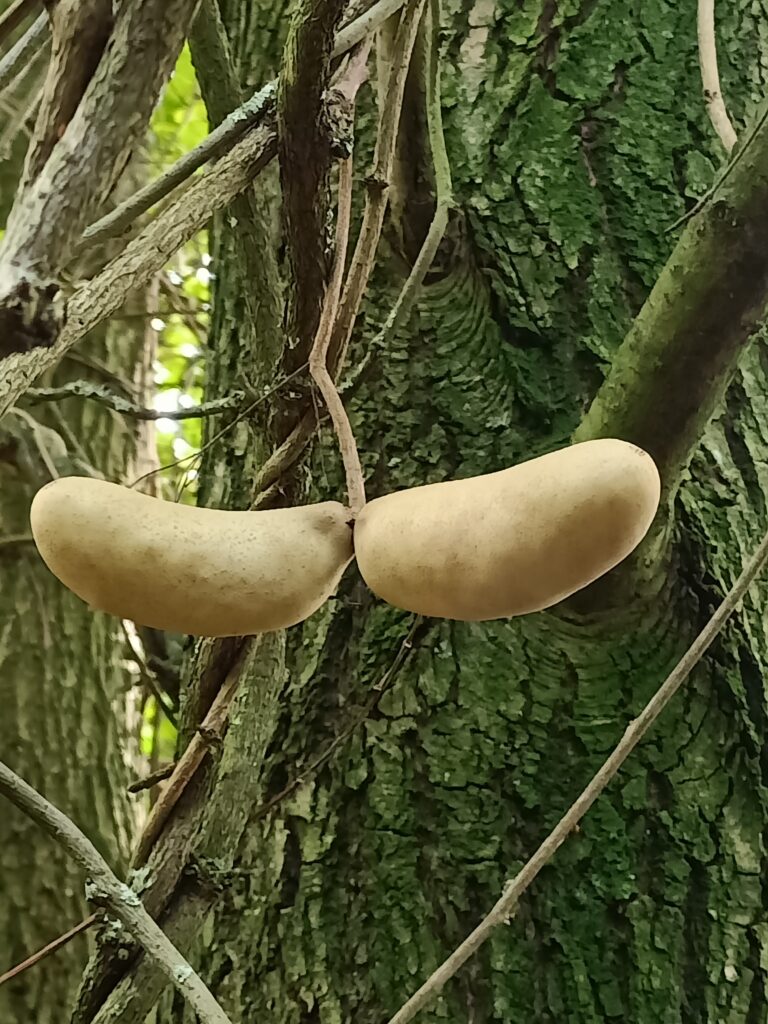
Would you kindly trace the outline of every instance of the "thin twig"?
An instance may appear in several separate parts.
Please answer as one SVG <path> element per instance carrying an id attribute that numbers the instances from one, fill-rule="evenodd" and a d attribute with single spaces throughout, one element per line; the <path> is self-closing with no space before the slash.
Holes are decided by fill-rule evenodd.
<path id="1" fill-rule="evenodd" d="M 127 792 L 132 795 L 145 791 L 157 785 L 171 777 L 177 766 L 177 762 L 173 761 L 143 777 L 135 780 L 127 786 Z"/>
<path id="2" fill-rule="evenodd" d="M 721 91 L 718 67 L 715 29 L 714 0 L 698 0 L 697 30 L 702 84 L 705 102 L 711 123 L 729 155 L 737 141 L 737 136 L 727 112 Z"/>
<path id="3" fill-rule="evenodd" d="M 353 517 L 359 515 L 366 502 L 364 478 L 354 434 L 342 400 L 327 367 L 327 355 L 333 326 L 337 312 L 345 265 L 351 215 L 352 197 L 353 165 L 351 156 L 340 163 L 337 214 L 336 248 L 330 283 L 327 289 L 318 329 L 309 358 L 309 370 L 323 397 L 334 425 L 344 465 L 349 509 Z"/>
<path id="4" fill-rule="evenodd" d="M 353 182 L 353 160 L 351 155 L 340 163 L 339 172 L 335 252 L 330 281 L 327 287 L 319 324 L 309 358 L 309 372 L 322 394 L 335 428 L 345 469 L 349 508 L 353 516 L 358 515 L 366 503 L 364 480 L 357 446 L 348 416 L 327 365 L 327 354 L 337 314 L 345 268 L 351 218 Z M 353 109 L 357 92 L 366 75 L 366 68 L 371 42 L 370 37 L 355 55 L 347 70 L 346 95 Z"/>
<path id="5" fill-rule="evenodd" d="M 0 60 L 0 94 L 9 85 L 26 64 L 33 60 L 37 53 L 47 42 L 50 32 L 48 15 L 44 11 L 35 21 L 26 32 Z"/>
<path id="6" fill-rule="evenodd" d="M 580 795 L 516 876 L 507 884 L 502 895 L 487 916 L 390 1020 L 389 1024 L 405 1024 L 436 996 L 463 965 L 483 944 L 497 927 L 508 922 L 515 913 L 521 896 L 569 836 L 661 714 L 716 638 L 768 560 L 768 532 L 722 602 L 683 656 L 637 718 L 630 723 L 619 743 Z"/>
<path id="7" fill-rule="evenodd" d="M 86 930 L 96 923 L 98 916 L 95 912 L 69 930 L 0 976 L 0 986 L 16 977 L 28 969 L 32 967 L 67 944 L 70 940 Z"/>
<path id="8" fill-rule="evenodd" d="M 59 387 L 29 389 L 25 395 L 31 402 L 50 401 L 58 401 L 74 397 L 94 400 L 121 414 L 143 421 L 154 421 L 162 419 L 180 420 L 210 416 L 241 407 L 245 397 L 241 391 L 224 398 L 213 400 L 191 407 L 172 410 L 162 410 L 146 408 L 124 398 L 109 390 L 106 386 L 83 380 L 69 382 Z"/>
<path id="9" fill-rule="evenodd" d="M 0 45 L 24 20 L 24 19 L 40 6 L 40 0 L 15 0 L 0 17 Z"/>
<path id="10" fill-rule="evenodd" d="M 227 721 L 230 707 L 236 694 L 240 677 L 241 661 L 238 658 L 214 700 L 205 718 L 176 764 L 168 784 L 161 793 L 151 812 L 139 839 L 131 861 L 131 868 L 135 869 L 145 863 L 170 814 L 211 747 L 211 742 L 220 738 Z"/>
<path id="11" fill-rule="evenodd" d="M 136 892 L 117 878 L 93 845 L 74 823 L 0 761 L 0 793 L 47 832 L 89 875 L 88 894 L 98 900 L 123 923 L 133 938 L 196 1012 L 203 1024 L 232 1024 L 229 1019 L 191 966 L 146 911 Z"/>
<path id="12" fill-rule="evenodd" d="M 379 0 L 366 10 L 353 21 L 341 28 L 337 35 L 333 52 L 333 57 L 339 57 L 377 30 L 380 25 L 398 11 L 404 5 L 404 0 Z"/>
<path id="13" fill-rule="evenodd" d="M 450 165 L 443 130 L 439 50 L 439 36 L 441 20 L 440 0 L 430 0 L 429 7 L 430 14 L 424 35 L 425 45 L 427 125 L 435 179 L 436 205 L 434 216 L 415 262 L 383 326 L 371 343 L 371 347 L 385 347 L 388 339 L 410 310 L 436 255 L 448 223 L 449 212 L 453 205 L 453 197 Z"/>
<path id="14" fill-rule="evenodd" d="M 269 388 L 244 409 L 196 451 L 164 465 L 157 467 L 135 479 L 129 486 L 133 488 L 152 475 L 175 468 L 190 460 L 199 460 L 205 452 L 246 417 L 273 395 L 293 380 L 298 377 L 309 367 L 305 364 Z"/>
<path id="15" fill-rule="evenodd" d="M 139 190 L 109 213 L 86 228 L 81 237 L 80 246 L 95 245 L 119 234 L 139 217 L 193 175 L 202 165 L 226 152 L 254 125 L 266 122 L 274 113 L 277 84 L 274 80 L 252 96 L 225 119 L 194 149 L 184 155 L 162 175 Z"/>
<path id="16" fill-rule="evenodd" d="M 381 678 L 375 685 L 367 702 L 320 754 L 291 780 L 283 789 L 263 803 L 252 813 L 251 822 L 262 818 L 293 793 L 305 782 L 316 774 L 323 765 L 327 763 L 337 749 L 367 720 L 378 705 L 382 697 L 394 684 L 401 669 L 404 665 L 413 649 L 415 639 L 424 620 L 418 615 L 413 621 L 405 637 L 401 643 L 391 664 Z"/>

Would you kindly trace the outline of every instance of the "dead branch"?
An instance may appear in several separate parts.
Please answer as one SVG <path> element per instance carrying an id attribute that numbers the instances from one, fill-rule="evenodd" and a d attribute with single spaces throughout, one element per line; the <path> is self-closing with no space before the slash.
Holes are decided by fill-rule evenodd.
<path id="1" fill-rule="evenodd" d="M 16 28 L 20 26 L 27 16 L 34 12 L 40 5 L 40 0 L 15 0 L 0 17 L 0 46 Z"/>
<path id="2" fill-rule="evenodd" d="M 727 152 L 731 152 L 737 141 L 736 133 L 728 115 L 722 95 L 720 85 L 717 57 L 714 10 L 714 0 L 698 0 L 697 28 L 702 85 L 706 107 L 712 124 Z"/>
<path id="3" fill-rule="evenodd" d="M 233 409 L 243 408 L 245 397 L 244 393 L 236 392 L 227 397 L 210 401 L 194 406 L 172 410 L 161 410 L 144 407 L 115 393 L 104 385 L 82 380 L 68 382 L 60 387 L 40 388 L 31 388 L 26 393 L 26 398 L 32 402 L 60 401 L 72 397 L 93 400 L 123 415 L 142 421 L 155 421 L 159 419 L 183 420 L 193 418 L 202 418 Z"/>
<path id="4" fill-rule="evenodd" d="M 172 254 L 201 228 L 215 211 L 223 208 L 249 184 L 275 153 L 276 143 L 274 123 L 251 131 L 224 157 L 211 167 L 180 197 L 172 203 L 101 272 L 75 292 L 66 305 L 64 324 L 53 347 L 10 355 L 1 365 L 4 372 L 0 377 L 0 416 L 9 409 L 43 370 L 52 365 L 90 330 L 119 309 L 129 291 L 142 286 L 163 267 Z"/>
<path id="5" fill-rule="evenodd" d="M 113 25 L 111 0 L 59 0 L 50 9 L 50 23 L 52 35 L 52 50 L 42 98 L 32 142 L 28 150 L 20 190 L 38 175 L 73 116 L 101 58 Z"/>
<path id="6" fill-rule="evenodd" d="M 51 302 L 59 289 L 59 277 L 68 260 L 71 247 L 107 197 L 144 132 L 160 89 L 174 66 L 196 6 L 196 0 L 139 0 L 120 5 L 110 43 L 76 110 L 37 178 L 17 197 L 8 219 L 6 233 L 0 246 L 0 333 L 5 351 L 23 351 L 36 345 L 49 346 L 56 340 L 63 309 Z M 143 74 L 136 75 L 136 54 L 141 54 Z"/>
<path id="7" fill-rule="evenodd" d="M 92 844 L 74 823 L 0 761 L 0 793 L 45 830 L 89 875 L 88 891 L 91 899 L 97 900 L 121 921 L 134 939 L 206 1024 L 231 1024 L 211 993 L 181 954 L 149 915 L 135 892 L 117 878 Z"/>
<path id="8" fill-rule="evenodd" d="M 337 35 L 333 52 L 333 57 L 340 56 L 372 34 L 404 5 L 405 0 L 378 0 L 351 22 L 343 26 Z"/>
<path id="9" fill-rule="evenodd" d="M 240 676 L 241 663 L 238 659 L 214 700 L 205 718 L 183 753 L 176 763 L 169 781 L 152 809 L 138 842 L 131 861 L 131 868 L 135 869 L 145 863 L 150 852 L 176 804 L 210 748 L 213 741 L 220 739 L 227 722 L 230 707 L 236 694 Z"/>
<path id="10" fill-rule="evenodd" d="M 228 151 L 252 127 L 270 121 L 274 115 L 276 91 L 276 82 L 271 82 L 239 107 L 215 128 L 200 145 L 183 156 L 161 176 L 140 189 L 112 211 L 85 229 L 78 249 L 98 244 L 119 234 L 133 223 L 144 213 L 191 177 L 202 165 Z"/>
<path id="11" fill-rule="evenodd" d="M 47 43 L 50 32 L 48 17 L 44 11 L 35 21 L 26 32 L 0 60 L 0 92 L 1 94 L 16 77 Z"/>
<path id="12" fill-rule="evenodd" d="M 89 928 L 97 922 L 98 916 L 95 912 L 69 930 L 0 976 L 0 986 L 18 976 L 67 944 L 75 937 Z"/>
<path id="13" fill-rule="evenodd" d="M 462 966 L 483 944 L 497 927 L 508 922 L 516 911 L 520 898 L 570 835 L 656 721 L 709 648 L 746 594 L 750 586 L 768 561 L 768 532 L 722 602 L 683 656 L 637 718 L 630 723 L 619 743 L 580 795 L 516 876 L 507 884 L 501 897 L 483 920 L 391 1019 L 389 1024 L 406 1024 L 437 995 Z"/>

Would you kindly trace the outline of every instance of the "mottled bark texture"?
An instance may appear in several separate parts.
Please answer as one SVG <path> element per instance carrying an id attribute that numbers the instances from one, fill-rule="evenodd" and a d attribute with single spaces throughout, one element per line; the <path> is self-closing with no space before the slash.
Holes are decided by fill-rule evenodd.
<path id="1" fill-rule="evenodd" d="M 29 542 L 28 508 L 34 491 L 50 479 L 50 466 L 61 474 L 86 472 L 84 462 L 117 479 L 133 461 L 134 425 L 92 403 L 71 399 L 54 406 L 20 405 L 30 419 L 11 411 L 0 422 L 0 745 L 1 758 L 75 820 L 116 870 L 124 866 L 135 826 L 124 788 L 134 769 L 130 762 L 136 724 L 128 712 L 128 691 L 136 679 L 126 668 L 124 643 L 116 620 L 92 613 L 52 577 Z M 89 912 L 83 897 L 84 875 L 38 827 L 3 800 L 0 810 L 0 974 L 72 926 Z M 0 988 L 0 1024 L 58 1024 L 65 1019 L 87 956 L 88 940 L 79 935 L 52 960 Z M 142 321 L 130 320 L 91 340 L 87 348 L 65 360 L 53 379 L 49 370 L 44 382 L 89 378 L 102 383 L 109 368 L 129 376 L 144 335 Z M 22 168 L 26 137 L 21 133 L 12 156 L 0 169 L 0 215 L 3 223 Z M 6 133 L 16 112 L 10 108 L 0 116 L 0 132 Z"/>
<path id="2" fill-rule="evenodd" d="M 760 337 L 746 354 L 676 500 L 674 558 L 654 598 L 582 618 L 568 608 L 519 620 L 475 625 L 431 622 L 417 632 L 413 653 L 365 725 L 266 819 L 252 810 L 278 792 L 342 732 L 394 658 L 412 619 L 374 601 L 351 568 L 338 596 L 302 627 L 255 647 L 195 851 L 226 871 L 215 911 L 194 879 L 164 921 L 174 942 L 199 932 L 195 961 L 234 1020 L 289 1024 L 380 1023 L 478 920 L 585 783 L 676 660 L 765 528 L 768 359 Z M 372 496 L 394 488 L 489 471 L 567 443 L 674 244 L 665 229 L 712 181 L 721 155 L 699 92 L 694 3 L 612 1 L 552 4 L 479 3 L 447 7 L 443 101 L 458 210 L 414 314 L 377 354 L 349 400 Z M 767 1016 L 768 925 L 765 920 L 766 696 L 762 677 L 768 654 L 764 604 L 750 600 L 615 783 L 528 894 L 511 926 L 498 932 L 422 1019 L 431 1021 L 686 1024 L 760 1024 Z M 262 347 L 260 323 L 242 317 L 254 295 L 238 263 L 232 223 L 221 217 L 214 228 L 216 286 L 209 397 L 230 388 L 240 372 L 266 379 L 275 364 L 272 319 Z M 765 94 L 764 4 L 739 2 L 718 16 L 722 86 L 738 126 Z M 221 0 L 221 12 L 243 89 L 274 72 L 282 7 L 269 1 Z M 244 505 L 273 423 L 242 426 L 207 459 L 201 488 L 206 503 Z M 354 365 L 384 319 L 407 270 L 393 229 L 350 354 Z M 343 479 L 334 440 L 327 430 L 291 486 L 314 498 L 340 497 Z M 134 1024 L 143 1019 L 151 980 L 144 971 L 96 1020 Z M 154 1019 L 192 1024 L 187 1009 L 169 995 Z"/>
<path id="3" fill-rule="evenodd" d="M 0 426 L 0 745 L 5 761 L 75 821 L 117 871 L 124 868 L 136 823 L 124 789 L 136 766 L 130 762 L 139 724 L 130 713 L 129 689 L 136 680 L 127 669 L 125 643 L 118 620 L 94 614 L 52 577 L 29 542 L 5 543 L 6 538 L 29 533 L 28 509 L 34 491 L 51 478 L 38 444 L 59 474 L 86 472 L 83 461 L 116 479 L 129 469 L 134 448 L 133 427 L 93 403 L 70 399 L 55 408 L 25 406 L 27 412 L 41 421 L 36 428 L 10 411 Z M 49 837 L 17 810 L 4 804 L 0 818 L 0 971 L 5 970 L 82 919 L 89 912 L 84 900 L 84 875 Z M 76 990 L 87 953 L 87 939 L 78 937 L 52 960 L 0 988 L 0 1024 L 34 1021 L 38 1024 L 58 1024 L 64 1017 Z M 89 347 L 89 356 L 125 368 L 136 353 L 137 340 L 129 330 L 112 331 L 109 340 Z M 68 360 L 57 374 L 57 381 L 88 376 L 94 371 Z"/>
<path id="4" fill-rule="evenodd" d="M 576 794 L 680 652 L 765 526 L 766 357 L 759 338 L 747 355 L 678 499 L 676 565 L 655 602 L 584 620 L 564 612 L 484 625 L 434 624 L 367 726 L 269 820 L 254 825 L 240 846 L 237 875 L 207 930 L 200 957 L 220 999 L 241 1020 L 379 1022 L 468 930 Z M 449 11 L 444 82 L 446 125 L 457 199 L 462 211 L 413 317 L 375 362 L 350 403 L 372 492 L 494 469 L 567 442 L 674 243 L 664 230 L 712 180 L 721 156 L 699 93 L 694 4 L 611 2 L 551 5 L 482 2 Z M 768 653 L 763 609 L 750 603 L 618 780 L 532 891 L 512 926 L 496 936 L 423 1019 L 456 1021 L 755 1023 L 765 1018 L 764 848 L 766 703 L 761 671 Z M 409 618 L 373 602 L 351 570 L 339 598 L 288 637 L 288 677 L 262 786 L 273 793 L 336 734 L 392 658 Z M 722 86 L 739 125 L 764 93 L 763 6 L 740 3 L 718 14 Z M 275 58 L 257 53 L 276 7 L 228 2 L 221 7 L 233 38 L 247 32 L 245 77 L 260 79 Z M 404 269 L 383 261 L 352 359 L 385 316 Z M 309 464 L 312 496 L 338 497 L 342 480 L 332 439 L 326 436 Z M 238 341 L 219 312 L 214 367 L 258 357 L 258 348 Z M 219 311 L 238 307 L 236 269 L 222 265 L 217 300 Z M 222 461 L 238 493 L 242 437 Z"/>

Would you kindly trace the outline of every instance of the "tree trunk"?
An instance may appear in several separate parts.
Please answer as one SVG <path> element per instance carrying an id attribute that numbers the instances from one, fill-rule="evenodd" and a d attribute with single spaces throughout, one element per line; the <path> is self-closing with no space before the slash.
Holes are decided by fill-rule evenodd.
<path id="1" fill-rule="evenodd" d="M 222 895 L 203 926 L 196 961 L 235 1022 L 382 1022 L 470 930 L 577 795 L 701 626 L 765 528 L 768 365 L 760 337 L 744 355 L 723 407 L 705 435 L 676 503 L 674 556 L 661 585 L 619 608 L 580 613 L 571 605 L 521 619 L 477 624 L 422 622 L 372 599 L 352 566 L 336 598 L 301 627 L 254 645 L 194 853 L 224 869 Z M 444 114 L 458 210 L 411 318 L 378 348 L 348 401 L 372 497 L 402 487 L 496 470 L 567 443 L 674 243 L 666 229 L 710 183 L 722 157 L 702 100 L 696 53 L 696 4 L 644 5 L 613 2 L 451 7 L 444 39 Z M 766 701 L 762 676 L 768 664 L 764 583 L 752 595 L 651 734 L 525 898 L 510 926 L 499 930 L 421 1019 L 457 1022 L 530 1021 L 757 1024 L 767 1016 L 768 928 L 765 923 Z M 214 227 L 216 288 L 209 396 L 232 387 L 239 370 L 269 380 L 275 369 L 271 305 L 263 323 L 242 319 L 254 297 L 242 263 L 241 232 L 257 232 L 271 274 L 269 237 L 264 223 L 222 217 Z M 425 227 L 425 193 L 416 84 L 407 101 L 395 210 L 350 360 L 358 365 L 393 302 Z M 738 126 L 762 93 L 762 8 L 741 2 L 718 11 L 721 83 Z M 298 397 L 278 396 L 275 415 L 218 443 L 206 464 L 201 493 L 207 502 L 244 505 L 267 438 L 278 439 Z M 243 84 L 264 80 L 275 62 L 277 7 L 228 0 L 221 5 Z M 333 435 L 324 427 L 300 474 L 282 485 L 297 500 L 343 497 L 343 480 Z M 97 1022 L 138 1024 L 154 998 L 142 971 Z M 181 898 L 163 922 L 178 942 L 212 903 Z M 170 995 L 155 1019 L 191 1022 L 190 1012 Z M 193 728 L 203 669 L 192 675 L 186 723 Z M 365 136 L 358 147 L 357 181 L 367 172 Z M 299 778 L 300 785 L 266 812 L 263 805 Z M 220 658 L 225 648 L 202 644 L 198 658 Z M 198 63 L 204 93 L 214 87 Z"/>
<path id="2" fill-rule="evenodd" d="M 0 746 L 1 758 L 76 822 L 115 868 L 123 866 L 135 829 L 135 813 L 126 800 L 126 783 L 134 765 L 138 724 L 129 691 L 136 680 L 126 669 L 125 641 L 118 620 L 95 614 L 57 582 L 36 554 L 29 531 L 29 506 L 34 492 L 54 475 L 82 474 L 91 468 L 117 480 L 131 467 L 135 445 L 134 428 L 115 414 L 76 399 L 50 406 L 23 402 L 3 420 L 0 433 Z M 82 920 L 89 912 L 84 899 L 84 876 L 55 843 L 17 809 L 4 805 L 0 821 L 0 974 Z M 87 940 L 80 935 L 56 955 L 55 965 L 29 970 L 0 988 L 0 1024 L 60 1022 L 75 993 L 87 955 Z M 93 339 L 83 354 L 66 359 L 56 373 L 56 382 L 122 373 L 130 379 L 143 338 L 143 322 L 136 331 L 129 322 Z M 4 164 L 2 177 L 3 219 L 23 162 L 22 132 L 13 146 L 14 165 Z M 10 145 L 16 108 L 13 103 L 0 128 Z"/>
<path id="3" fill-rule="evenodd" d="M 760 401 L 767 379 L 759 341 L 745 358 L 722 414 L 710 429 L 677 506 L 678 558 L 662 594 L 637 606 L 584 619 L 566 610 L 505 623 L 424 625 L 413 653 L 370 719 L 275 813 L 250 829 L 237 865 L 244 873 L 217 915 L 204 965 L 234 1019 L 381 1021 L 471 929 L 588 779 L 682 651 L 760 534 L 765 506 L 760 452 L 766 440 Z M 651 11 L 616 2 L 503 13 L 477 3 L 467 19 L 454 16 L 444 73 L 448 143 L 460 211 L 411 320 L 375 360 L 350 405 L 372 496 L 404 486 L 491 471 L 565 443 L 673 244 L 665 229 L 709 182 L 721 157 L 700 96 L 693 2 Z M 529 896 L 509 928 L 501 930 L 447 991 L 430 1019 L 571 1021 L 758 1022 L 768 1013 L 764 991 L 763 853 L 766 635 L 762 607 L 752 601 Z M 351 569 L 338 600 L 290 635 L 281 714 L 264 774 L 266 795 L 276 792 L 345 728 L 396 654 L 411 618 L 373 602 Z M 759 82 L 758 16 L 745 4 L 718 13 L 722 81 L 733 114 L 752 110 L 751 81 Z M 396 249 L 408 249 L 393 228 L 352 363 L 386 314 L 403 273 Z M 312 456 L 313 497 L 341 497 L 342 476 L 328 431 Z M 233 302 L 231 278 L 223 267 L 219 303 Z M 216 359 L 231 360 L 228 336 L 218 334 Z"/>

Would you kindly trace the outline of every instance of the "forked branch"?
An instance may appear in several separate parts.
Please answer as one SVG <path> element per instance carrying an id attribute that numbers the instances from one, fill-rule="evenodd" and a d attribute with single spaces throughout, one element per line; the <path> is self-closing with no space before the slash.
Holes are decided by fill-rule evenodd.
<path id="1" fill-rule="evenodd" d="M 196 1012 L 203 1024 L 231 1024 L 227 1016 L 190 965 L 149 915 L 135 891 L 118 879 L 92 844 L 74 823 L 0 761 L 0 793 L 45 830 L 88 874 L 90 893 L 124 924 L 130 934 Z"/>

